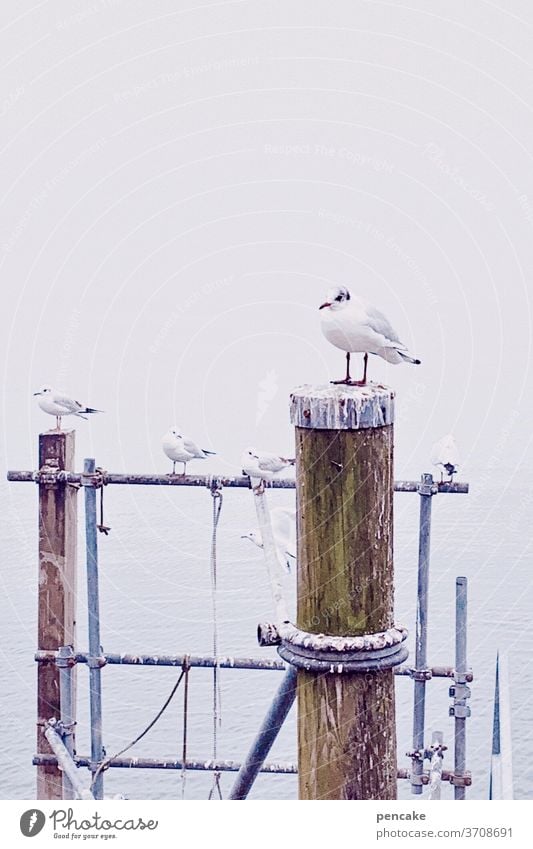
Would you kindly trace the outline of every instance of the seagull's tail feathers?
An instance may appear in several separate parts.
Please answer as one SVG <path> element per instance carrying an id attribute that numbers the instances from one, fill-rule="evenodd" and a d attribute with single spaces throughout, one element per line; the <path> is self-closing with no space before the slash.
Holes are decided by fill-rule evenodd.
<path id="1" fill-rule="evenodd" d="M 288 465 L 295 465 L 295 458 L 286 458 L 282 457 L 281 459 Z"/>
<path id="2" fill-rule="evenodd" d="M 208 449 L 202 449 L 203 453 L 207 455 L 212 455 L 210 456 L 216 455 L 216 452 L 207 450 Z"/>
<path id="3" fill-rule="evenodd" d="M 81 412 L 85 414 L 90 414 L 99 413 L 103 412 L 103 411 L 96 409 L 87 407 Z"/>
<path id="4" fill-rule="evenodd" d="M 398 354 L 400 355 L 403 360 L 412 364 L 417 364 L 415 365 L 421 364 L 421 360 L 417 358 L 415 358 L 410 355 L 402 350 L 398 349 L 396 349 Z"/>

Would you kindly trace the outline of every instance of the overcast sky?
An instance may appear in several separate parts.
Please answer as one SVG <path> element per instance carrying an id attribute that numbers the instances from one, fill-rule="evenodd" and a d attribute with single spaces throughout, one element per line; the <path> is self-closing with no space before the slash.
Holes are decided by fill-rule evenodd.
<path id="1" fill-rule="evenodd" d="M 344 358 L 320 334 L 318 308 L 329 285 L 344 284 L 383 310 L 422 366 L 389 366 L 372 358 L 370 376 L 393 385 L 398 394 L 397 474 L 412 477 L 427 467 L 431 444 L 450 429 L 457 435 L 468 470 L 492 464 L 511 481 L 528 454 L 532 421 L 530 284 L 533 255 L 533 187 L 531 81 L 532 8 L 528 2 L 427 2 L 257 0 L 214 3 L 120 0 L 2 3 L 0 97 L 2 168 L 0 257 L 3 297 L 1 350 L 5 371 L 2 430 L 9 467 L 34 468 L 37 433 L 54 424 L 37 407 L 31 393 L 47 382 L 106 412 L 78 426 L 78 458 L 92 453 L 108 470 L 167 470 L 160 435 L 174 422 L 219 454 L 211 468 L 237 472 L 241 449 L 248 444 L 290 452 L 293 439 L 288 417 L 288 395 L 295 384 L 324 382 L 343 374 Z"/>

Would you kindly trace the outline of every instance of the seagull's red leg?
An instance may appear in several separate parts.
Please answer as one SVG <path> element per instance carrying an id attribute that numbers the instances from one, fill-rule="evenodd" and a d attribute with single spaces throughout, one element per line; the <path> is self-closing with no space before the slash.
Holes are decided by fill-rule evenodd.
<path id="1" fill-rule="evenodd" d="M 346 375 L 345 379 L 336 381 L 331 381 L 332 384 L 341 384 L 352 385 L 353 383 L 350 376 L 350 356 L 351 358 L 350 352 L 347 352 L 346 357 Z"/>
<path id="2" fill-rule="evenodd" d="M 367 380 L 367 371 L 368 357 L 368 353 L 364 353 L 364 368 L 363 377 L 361 383 L 363 385 L 365 385 Z"/>

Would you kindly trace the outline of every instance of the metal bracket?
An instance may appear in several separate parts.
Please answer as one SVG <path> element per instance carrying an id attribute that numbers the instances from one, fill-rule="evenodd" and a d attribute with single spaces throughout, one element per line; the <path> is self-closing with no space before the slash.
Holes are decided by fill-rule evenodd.
<path id="1" fill-rule="evenodd" d="M 70 668 L 75 666 L 77 662 L 75 656 L 72 646 L 68 645 L 69 646 L 61 646 L 59 649 L 55 659 L 55 663 L 58 668 Z"/>
<path id="2" fill-rule="evenodd" d="M 80 476 L 80 485 L 83 487 L 91 487 L 97 489 L 101 488 L 106 484 L 105 477 L 105 472 L 101 469 L 97 469 L 93 472 L 82 472 Z"/>
<path id="3" fill-rule="evenodd" d="M 422 669 L 418 669 L 410 668 L 409 673 L 410 677 L 415 681 L 427 681 L 431 680 L 433 676 L 433 671 L 429 668 Z"/>
<path id="4" fill-rule="evenodd" d="M 461 775 L 456 774 L 452 774 L 447 778 L 450 784 L 455 787 L 470 787 L 472 784 L 472 774 L 468 771 Z"/>
<path id="5" fill-rule="evenodd" d="M 66 475 L 65 471 L 60 469 L 58 458 L 49 458 L 38 471 L 34 473 L 33 478 L 36 483 L 43 486 L 47 489 L 54 489 L 61 483 L 66 483 Z"/>
<path id="6" fill-rule="evenodd" d="M 449 707 L 449 715 L 458 718 L 469 718 L 471 715 L 471 711 L 470 707 L 463 705 L 454 705 Z"/>
<path id="7" fill-rule="evenodd" d="M 89 669 L 94 668 L 101 668 L 107 665 L 107 659 L 103 656 L 94 656 L 96 657 L 87 656 L 87 665 Z"/>
<path id="8" fill-rule="evenodd" d="M 281 644 L 281 637 L 275 624 L 269 623 L 258 623 L 257 634 L 258 644 L 262 647 L 276 646 Z"/>
<path id="9" fill-rule="evenodd" d="M 433 474 L 425 473 L 421 477 L 421 481 L 419 485 L 417 490 L 419 495 L 424 496 L 432 496 L 438 494 L 438 486 L 433 480 Z"/>

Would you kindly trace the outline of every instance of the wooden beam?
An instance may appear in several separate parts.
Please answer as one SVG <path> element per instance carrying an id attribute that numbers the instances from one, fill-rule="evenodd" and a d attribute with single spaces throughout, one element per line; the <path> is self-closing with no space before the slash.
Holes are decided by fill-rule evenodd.
<path id="1" fill-rule="evenodd" d="M 48 475 L 39 485 L 39 583 L 38 606 L 38 650 L 56 651 L 62 646 L 75 645 L 76 574 L 77 513 L 77 488 L 53 481 L 56 471 L 74 469 L 75 451 L 75 431 L 51 431 L 39 435 L 39 465 Z M 40 663 L 37 672 L 37 752 L 48 755 L 52 750 L 44 735 L 44 722 L 52 718 L 60 719 L 59 671 L 53 663 Z M 63 799 L 62 774 L 57 766 L 38 766 L 37 771 L 37 799 Z"/>
<path id="2" fill-rule="evenodd" d="M 372 384 L 364 387 L 300 387 L 292 396 L 292 419 L 296 427 L 296 460 L 298 552 L 298 627 L 308 632 L 344 636 L 357 636 L 386 630 L 393 625 L 393 563 L 392 540 L 393 479 L 393 394 L 390 389 Z M 396 799 L 397 793 L 394 669 L 368 673 L 330 674 L 298 670 L 299 793 L 301 799 Z"/>

